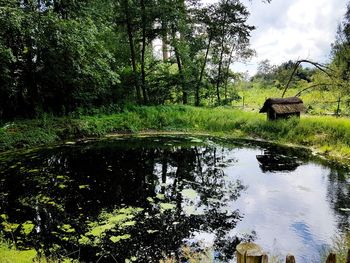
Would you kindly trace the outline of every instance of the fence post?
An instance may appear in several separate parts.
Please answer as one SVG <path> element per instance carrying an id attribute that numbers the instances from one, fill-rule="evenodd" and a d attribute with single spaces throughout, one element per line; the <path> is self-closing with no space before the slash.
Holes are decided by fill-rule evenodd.
<path id="1" fill-rule="evenodd" d="M 268 258 L 267 254 L 263 254 L 262 257 L 261 263 L 268 263 Z"/>
<path id="2" fill-rule="evenodd" d="M 261 247 L 256 244 L 252 243 L 241 243 L 236 247 L 237 257 L 237 263 L 267 263 L 268 258 L 266 254 L 262 251 Z"/>
<path id="3" fill-rule="evenodd" d="M 296 261 L 295 262 L 295 257 L 293 255 L 289 254 L 286 256 L 286 263 L 295 263 Z"/>
<path id="4" fill-rule="evenodd" d="M 336 254 L 332 253 L 330 253 L 327 258 L 326 263 L 336 263 Z"/>
<path id="5" fill-rule="evenodd" d="M 348 249 L 347 256 L 346 263 L 350 263 L 350 249 Z"/>
<path id="6" fill-rule="evenodd" d="M 341 99 L 339 96 L 338 101 L 336 114 L 338 118 L 340 114 L 340 103 Z"/>

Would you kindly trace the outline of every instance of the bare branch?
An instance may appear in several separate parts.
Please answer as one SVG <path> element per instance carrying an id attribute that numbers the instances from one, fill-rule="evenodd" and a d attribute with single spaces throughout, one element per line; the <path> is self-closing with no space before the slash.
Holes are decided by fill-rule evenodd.
<path id="1" fill-rule="evenodd" d="M 333 72 L 333 70 L 325 65 L 315 62 L 309 60 L 303 59 L 304 60 L 300 60 L 296 61 L 293 71 L 283 92 L 282 97 L 283 98 L 286 92 L 289 87 L 292 80 L 298 68 L 301 63 L 306 63 L 310 64 L 314 66 L 323 72 L 332 79 L 333 79 L 333 75 L 328 72 L 329 71 Z"/>
<path id="2" fill-rule="evenodd" d="M 329 83 L 322 83 L 318 84 L 315 84 L 305 88 L 300 91 L 296 94 L 295 93 L 295 97 L 299 97 L 303 92 L 316 87 L 321 87 L 332 86 L 335 84 Z"/>

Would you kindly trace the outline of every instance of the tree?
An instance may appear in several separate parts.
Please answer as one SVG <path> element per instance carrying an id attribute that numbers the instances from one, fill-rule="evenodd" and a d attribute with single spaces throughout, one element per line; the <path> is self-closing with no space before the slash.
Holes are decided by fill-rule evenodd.
<path id="1" fill-rule="evenodd" d="M 244 52 L 248 49 L 250 32 L 255 28 L 246 24 L 249 13 L 244 5 L 237 0 L 221 0 L 220 2 L 212 6 L 213 13 L 211 19 L 211 25 L 216 25 L 211 27 L 212 32 L 211 33 L 213 40 L 213 60 L 214 64 L 217 64 L 217 74 L 215 86 L 217 99 L 218 103 L 220 103 L 220 93 L 219 89 L 224 80 L 222 74 L 225 61 L 231 62 L 233 54 L 239 55 L 248 54 Z"/>
<path id="2" fill-rule="evenodd" d="M 240 0 L 222 0 L 218 3 L 203 7 L 198 0 L 34 0 L 0 0 L 0 101 L 0 116 L 8 118 L 19 116 L 32 117 L 45 112 L 51 112 L 55 114 L 66 114 L 80 107 L 89 108 L 114 103 L 134 102 L 140 104 L 175 102 L 192 103 L 198 106 L 202 97 L 215 93 L 219 104 L 222 95 L 228 96 L 228 86 L 234 78 L 229 66 L 238 59 L 249 57 L 252 53 L 249 47 L 249 33 L 254 28 L 246 24 L 248 12 Z M 163 39 L 163 60 L 153 56 L 153 43 L 155 39 Z"/>
<path id="3" fill-rule="evenodd" d="M 341 77 L 344 81 L 349 82 L 350 80 L 350 2 L 347 7 L 347 10 L 342 23 L 338 27 L 337 35 L 335 43 L 332 46 L 333 63 L 337 66 L 340 72 Z"/>
<path id="4" fill-rule="evenodd" d="M 0 106 L 3 117 L 26 116 L 33 116 L 43 111 L 50 111 L 56 113 L 65 113 L 78 107 L 96 104 L 108 93 L 111 86 L 115 85 L 118 80 L 118 75 L 113 69 L 113 59 L 100 37 L 102 32 L 82 8 L 87 2 L 76 1 L 71 10 L 69 5 L 59 8 L 58 2 L 30 1 L 21 2 L 13 0 L 7 0 L 1 2 L 0 17 L 0 25 L 3 30 L 0 33 L 1 66 L 5 75 L 0 87 L 1 99 L 5 101 Z"/>

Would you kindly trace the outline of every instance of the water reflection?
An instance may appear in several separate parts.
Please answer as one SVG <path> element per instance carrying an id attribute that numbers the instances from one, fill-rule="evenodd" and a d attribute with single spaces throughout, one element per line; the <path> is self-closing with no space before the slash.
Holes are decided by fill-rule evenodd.
<path id="1" fill-rule="evenodd" d="M 258 160 L 260 168 L 261 168 L 262 172 L 266 173 L 267 172 L 286 172 L 295 171 L 297 167 L 304 163 L 304 160 L 299 159 L 298 157 L 293 155 L 292 156 L 290 152 L 285 152 L 277 151 L 276 153 L 276 149 L 272 148 L 269 148 L 271 149 L 263 150 L 263 154 L 256 155 L 256 159 Z"/>
<path id="2" fill-rule="evenodd" d="M 7 236 L 14 235 L 18 244 L 25 246 L 30 245 L 42 250 L 48 255 L 63 255 L 78 251 L 81 260 L 104 260 L 132 258 L 140 262 L 147 262 L 162 258 L 164 254 L 177 253 L 185 240 L 190 241 L 196 231 L 214 234 L 214 243 L 217 257 L 227 261 L 233 256 L 235 246 L 239 240 L 225 234 L 234 228 L 240 217 L 237 209 L 229 211 L 226 208 L 228 201 L 237 199 L 241 191 L 244 187 L 239 180 L 231 181 L 225 180 L 226 175 L 221 168 L 233 162 L 224 156 L 214 147 L 193 146 L 186 141 L 155 139 L 126 141 L 88 144 L 83 146 L 67 147 L 30 154 L 2 165 L 1 198 L 1 213 L 7 214 L 6 222 L 19 226 Z M 24 222 L 32 222 L 36 227 L 26 237 L 21 231 Z M 195 240 L 190 245 L 201 247 L 200 243 Z"/>
<path id="3" fill-rule="evenodd" d="M 348 232 L 350 228 L 349 216 L 350 214 L 350 190 L 349 175 L 348 171 L 342 169 L 338 169 L 338 171 L 332 170 L 329 174 L 329 179 L 332 183 L 327 185 L 327 192 L 328 200 L 334 211 L 338 219 L 338 228 L 342 230 L 347 229 Z"/>
<path id="4" fill-rule="evenodd" d="M 181 246 L 186 245 L 200 251 L 209 245 L 213 251 L 212 256 L 225 262 L 232 261 L 235 245 L 242 240 L 254 240 L 269 251 L 277 250 L 280 254 L 294 253 L 301 262 L 310 262 L 310 258 L 317 258 L 318 250 L 330 243 L 332 235 L 339 230 L 344 231 L 349 225 L 349 184 L 346 180 L 347 171 L 323 166 L 302 151 L 265 144 L 228 143 L 204 141 L 192 138 L 152 137 L 97 142 L 38 151 L 10 157 L 0 163 L 0 200 L 1 228 L 8 238 L 14 237 L 19 247 L 33 246 L 47 255 L 67 255 L 88 262 L 92 261 L 107 262 L 128 259 L 139 262 L 154 262 L 172 253 L 178 259 Z"/>

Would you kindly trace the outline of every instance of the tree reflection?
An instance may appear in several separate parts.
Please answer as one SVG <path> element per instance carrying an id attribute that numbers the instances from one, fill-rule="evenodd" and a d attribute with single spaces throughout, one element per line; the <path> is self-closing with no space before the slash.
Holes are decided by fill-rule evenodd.
<path id="1" fill-rule="evenodd" d="M 338 228 L 344 231 L 349 231 L 350 227 L 350 215 L 349 211 L 350 205 L 350 185 L 348 179 L 348 171 L 341 169 L 336 170 L 332 168 L 328 176 L 329 180 L 328 189 L 328 197 L 330 204 L 338 218 Z"/>
<path id="2" fill-rule="evenodd" d="M 214 247 L 216 255 L 226 260 L 232 258 L 237 238 L 226 235 L 240 219 L 239 212 L 228 209 L 228 202 L 237 198 L 244 187 L 238 180 L 229 180 L 222 168 L 235 162 L 226 158 L 224 149 L 190 144 L 185 140 L 153 139 L 149 138 L 115 142 L 100 142 L 79 146 L 62 147 L 21 156 L 0 165 L 4 178 L 0 181 L 1 213 L 7 215 L 6 222 L 20 225 L 11 232 L 19 246 L 34 246 L 49 255 L 65 255 L 76 251 L 80 251 L 70 256 L 88 261 L 110 261 L 112 257 L 120 260 L 136 258 L 138 262 L 150 262 L 164 257 L 164 253 L 177 253 L 186 240 L 193 239 L 195 231 L 215 234 Z M 30 233 L 24 234 L 22 230 L 24 222 L 31 222 L 36 226 Z M 190 244 L 200 247 L 200 242 Z"/>
<path id="3" fill-rule="evenodd" d="M 271 147 L 263 150 L 263 154 L 259 155 L 256 155 L 256 159 L 258 160 L 260 169 L 265 173 L 268 172 L 288 172 L 296 170 L 299 166 L 303 164 L 305 160 L 298 157 L 298 155 L 293 154 L 292 149 L 286 150 L 283 151 L 283 147 L 278 149 Z"/>

